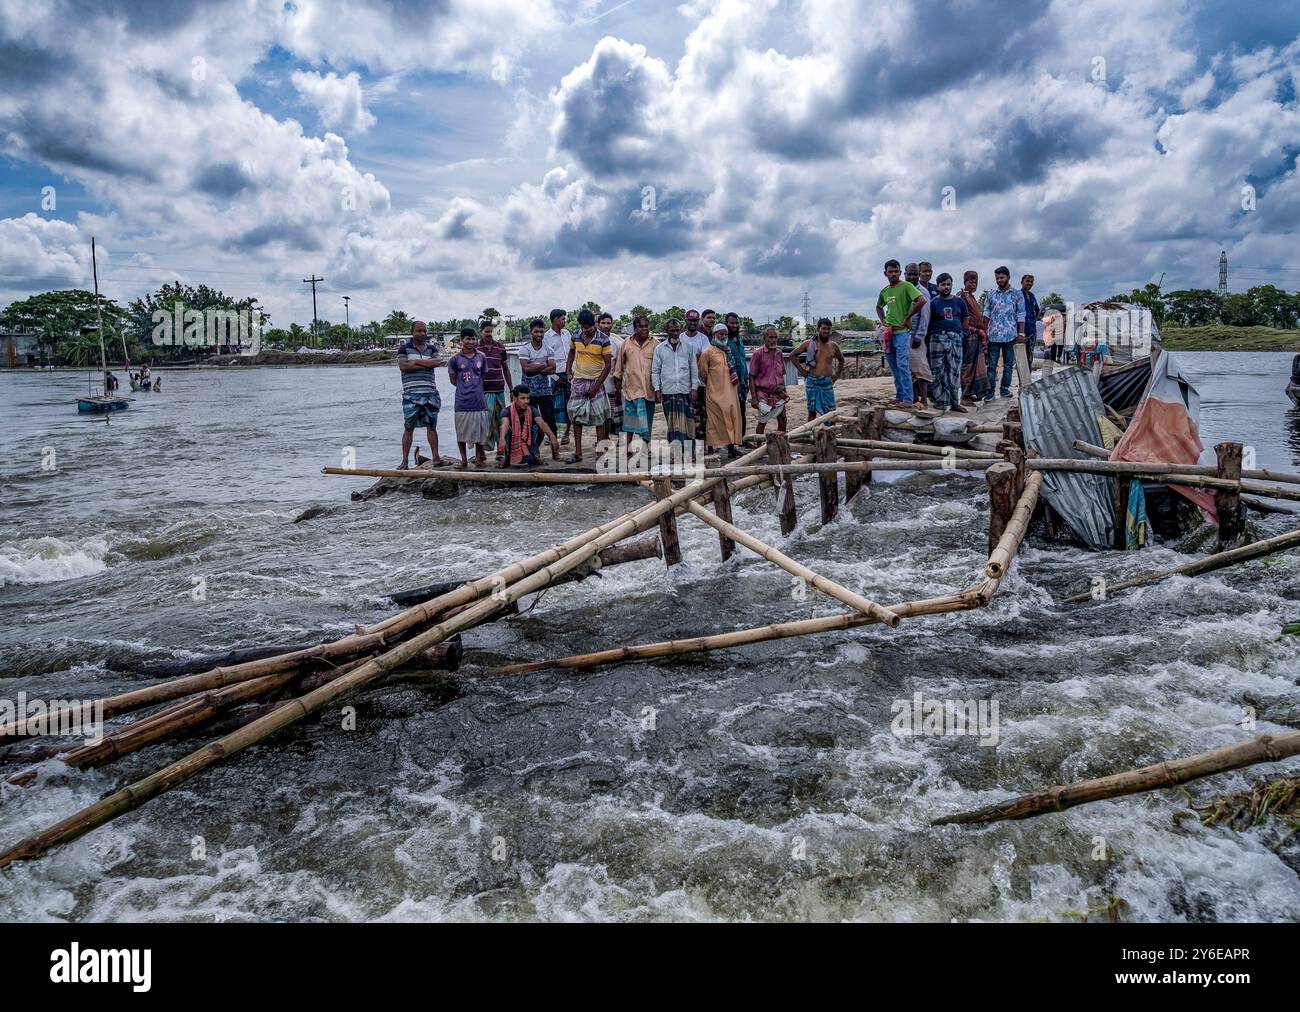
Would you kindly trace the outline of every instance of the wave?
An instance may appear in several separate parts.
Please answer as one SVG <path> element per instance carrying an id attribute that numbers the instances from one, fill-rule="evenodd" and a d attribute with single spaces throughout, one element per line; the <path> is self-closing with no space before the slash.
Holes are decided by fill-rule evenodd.
<path id="1" fill-rule="evenodd" d="M 97 536 L 74 543 L 50 536 L 0 545 L 0 587 L 12 585 L 36 585 L 84 578 L 104 572 L 108 567 L 105 557 L 108 551 L 107 541 Z"/>

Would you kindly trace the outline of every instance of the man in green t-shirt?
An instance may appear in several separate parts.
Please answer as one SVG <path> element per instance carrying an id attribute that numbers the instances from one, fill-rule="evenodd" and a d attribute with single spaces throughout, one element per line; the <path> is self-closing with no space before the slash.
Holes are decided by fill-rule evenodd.
<path id="1" fill-rule="evenodd" d="M 904 408 L 914 407 L 913 388 L 910 364 L 911 330 L 914 316 L 925 303 L 926 297 L 917 287 L 909 282 L 900 280 L 901 268 L 900 262 L 892 258 L 884 265 L 884 273 L 889 283 L 879 294 L 876 306 L 878 318 L 883 326 L 883 342 L 886 356 L 895 382 L 896 398 L 889 406 Z"/>

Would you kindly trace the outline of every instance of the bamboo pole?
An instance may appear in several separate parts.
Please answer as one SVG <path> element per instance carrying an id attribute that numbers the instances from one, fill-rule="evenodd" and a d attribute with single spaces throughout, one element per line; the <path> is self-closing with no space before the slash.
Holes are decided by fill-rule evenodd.
<path id="1" fill-rule="evenodd" d="M 1112 463 L 1133 463 L 1145 468 L 1167 468 L 1178 473 L 1211 476 L 1218 476 L 1218 465 L 1179 464 L 1155 462 L 1142 462 L 1112 461 Z M 1300 474 L 1281 472 L 1265 469 L 1243 469 L 1240 474 L 1243 479 L 1253 479 L 1278 482 L 1285 484 L 1300 484 Z M 1077 439 L 1073 444 L 1073 448 L 1090 456 L 1104 460 L 1109 460 L 1111 450 Z"/>
<path id="2" fill-rule="evenodd" d="M 725 479 L 714 487 L 712 496 L 715 512 L 719 519 L 729 524 L 733 523 L 733 517 L 728 483 Z M 725 561 L 735 553 L 735 542 L 724 533 L 719 533 L 721 559 Z"/>
<path id="3" fill-rule="evenodd" d="M 1082 804 L 1180 785 L 1199 778 L 1264 762 L 1277 762 L 1300 753 L 1300 730 L 1271 735 L 1265 735 L 1187 757 L 1031 794 L 975 810 L 933 819 L 930 825 L 979 825 L 997 821 L 1021 819 L 1051 812 L 1059 812 Z"/>
<path id="4" fill-rule="evenodd" d="M 601 550 L 658 522 L 659 517 L 704 492 L 704 483 L 697 483 L 630 514 L 611 530 L 585 546 L 520 581 L 502 589 L 462 613 L 431 626 L 338 679 L 290 701 L 274 711 L 76 813 L 44 831 L 29 837 L 0 855 L 0 867 L 44 854 L 50 848 L 77 838 L 174 787 L 215 764 L 297 722 L 337 698 L 365 686 L 457 632 L 473 626 L 499 608 L 541 588 Z"/>
<path id="5" fill-rule="evenodd" d="M 863 485 L 871 479 L 871 471 L 862 471 L 848 470 L 845 475 L 845 502 L 847 506 L 858 493 Z M 858 438 L 865 439 L 869 438 L 871 416 L 866 408 L 860 408 L 857 413 L 856 420 L 852 425 L 850 430 L 857 433 Z"/>
<path id="6" fill-rule="evenodd" d="M 1027 526 L 1037 500 L 1043 477 L 1041 472 L 1035 471 L 1028 476 L 1023 493 L 997 545 L 990 554 L 986 567 L 986 574 L 991 579 L 1000 581 L 1005 574 L 1027 531 Z"/>
<path id="7" fill-rule="evenodd" d="M 1215 553 L 1191 563 L 1170 569 L 1148 573 L 1106 586 L 1106 596 L 1115 592 L 1154 583 L 1176 575 L 1196 576 L 1272 554 L 1300 547 L 1300 531 L 1294 531 L 1226 551 Z M 1072 604 L 1094 599 L 1092 591 L 1088 591 L 1064 598 L 1061 603 Z"/>
<path id="8" fill-rule="evenodd" d="M 1200 474 L 1208 469 L 1212 475 L 1217 469 L 1202 466 L 1139 462 L 1072 459 L 1036 458 L 1027 462 L 1029 468 L 1043 471 L 1056 470 L 1108 475 L 1126 474 L 1161 483 L 1218 490 L 1248 492 L 1267 497 L 1300 501 L 1300 491 L 1281 488 L 1251 480 L 1237 481 Z"/>
<path id="9" fill-rule="evenodd" d="M 989 502 L 989 519 L 987 541 L 987 551 L 992 554 L 1001 540 L 1003 534 L 1013 515 L 1017 501 L 1015 490 L 1016 471 L 1014 465 L 1005 462 L 995 464 L 987 469 L 985 473 L 988 488 Z"/>
<path id="10" fill-rule="evenodd" d="M 949 451 L 953 451 L 960 455 L 980 459 L 1000 460 L 1003 455 L 995 452 L 970 449 L 963 446 L 955 445 L 945 447 L 928 444 L 899 442 L 883 440 L 849 437 L 837 437 L 836 443 L 840 448 L 863 449 L 893 453 L 904 453 L 915 456 L 943 457 L 951 455 Z M 802 438 L 795 441 L 802 443 L 812 442 L 812 440 Z"/>
<path id="11" fill-rule="evenodd" d="M 565 657 L 519 663 L 484 670 L 478 673 L 488 677 L 501 677 L 552 669 L 581 669 L 690 653 L 733 648 L 760 642 L 855 628 L 862 625 L 881 624 L 875 616 L 853 611 L 830 616 L 762 626 L 685 639 L 619 647 Z M 979 608 L 985 603 L 972 589 L 963 593 L 893 605 L 890 610 L 901 617 L 907 618 Z"/>
<path id="12" fill-rule="evenodd" d="M 892 611 L 822 576 L 733 525 L 718 518 L 697 503 L 691 502 L 687 506 L 691 513 L 728 537 L 826 594 L 891 627 L 897 627 L 901 618 Z"/>
<path id="13" fill-rule="evenodd" d="M 668 567 L 682 563 L 682 556 L 674 512 L 669 510 L 659 517 L 659 538 L 664 550 L 664 561 Z M 671 496 L 672 492 L 669 478 L 654 479 L 653 488 L 657 500 L 662 501 Z"/>

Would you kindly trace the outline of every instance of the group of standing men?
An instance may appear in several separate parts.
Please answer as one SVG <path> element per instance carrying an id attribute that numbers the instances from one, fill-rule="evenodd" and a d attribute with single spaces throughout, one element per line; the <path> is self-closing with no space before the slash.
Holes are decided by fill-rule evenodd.
<path id="1" fill-rule="evenodd" d="M 770 422 L 786 430 L 786 361 L 775 326 L 764 328 L 763 345 L 747 360 L 738 314 L 728 312 L 720 322 L 714 310 L 687 310 L 683 320 L 669 319 L 663 342 L 652 337 L 647 317 L 634 318 L 630 335 L 614 335 L 612 315 L 581 310 L 576 333 L 566 329 L 567 314 L 558 308 L 550 313 L 549 327 L 539 318 L 529 323 L 529 338 L 518 347 L 520 375 L 516 384 L 505 345 L 495 339 L 491 320 L 460 330 L 460 352 L 444 363 L 421 320 L 412 324 L 411 338 L 397 350 L 403 385 L 403 469 L 407 468 L 415 428 L 425 427 L 434 464 L 451 464 L 439 454 L 436 428 L 441 402 L 434 371 L 446 364 L 455 392 L 456 435 L 462 467 L 468 467 L 471 447 L 476 465 L 485 467 L 487 451 L 496 450 L 498 467 L 537 464 L 543 438 L 548 440 L 553 461 L 572 439 L 570 462 L 583 461 L 583 429 L 594 430 L 593 443 L 623 434 L 630 453 L 637 438 L 649 444 L 657 411 L 663 414 L 668 442 L 689 460 L 697 441 L 734 459 L 747 426 L 747 404 L 756 409 L 758 433 Z M 806 377 L 809 418 L 835 410 L 833 384 L 843 371 L 844 357 L 831 335 L 831 321 L 822 319 L 814 336 L 790 355 L 797 372 Z"/>
<path id="2" fill-rule="evenodd" d="M 877 315 L 882 325 L 884 352 L 896 385 L 893 407 L 920 408 L 931 402 L 936 409 L 965 412 L 968 405 L 1010 396 L 1014 346 L 1019 343 L 1033 349 L 1041 310 L 1033 292 L 1034 276 L 1023 274 L 1019 290 L 1010 287 L 1010 269 L 1002 265 L 995 270 L 995 288 L 987 293 L 982 307 L 976 294 L 979 280 L 977 271 L 965 270 L 962 289 L 954 296 L 952 275 L 944 272 L 932 281 L 932 265 L 924 261 L 901 268 L 899 261 L 890 259 L 883 268 L 888 283 L 877 298 Z M 1000 386 L 996 384 L 999 360 L 1001 364 Z"/>

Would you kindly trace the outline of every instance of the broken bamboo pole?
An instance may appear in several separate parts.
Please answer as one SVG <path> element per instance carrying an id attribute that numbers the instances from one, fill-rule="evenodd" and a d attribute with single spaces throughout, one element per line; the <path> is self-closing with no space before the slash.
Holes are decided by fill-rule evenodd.
<path id="1" fill-rule="evenodd" d="M 733 648 L 759 642 L 849 629 L 864 625 L 880 624 L 876 617 L 854 611 L 829 616 L 750 628 L 692 638 L 618 647 L 565 657 L 519 663 L 483 670 L 479 674 L 489 677 L 501 677 L 552 669 L 582 669 L 690 653 Z M 961 593 L 893 605 L 890 609 L 902 619 L 979 608 L 985 603 L 973 589 Z"/>
<path id="2" fill-rule="evenodd" d="M 852 591 L 822 576 L 733 525 L 718 518 L 697 503 L 692 502 L 687 505 L 691 513 L 733 540 L 826 594 L 891 627 L 897 627 L 901 618 L 891 610 Z"/>
<path id="3" fill-rule="evenodd" d="M 495 610 L 547 586 L 558 577 L 610 545 L 649 528 L 665 513 L 705 492 L 703 483 L 697 483 L 629 514 L 599 538 L 529 576 L 498 591 L 462 613 L 431 626 L 338 679 L 291 700 L 270 713 L 138 781 L 123 788 L 46 829 L 24 839 L 0 855 L 0 870 L 16 861 L 36 858 L 52 847 L 74 840 L 124 813 L 134 809 L 227 758 L 293 724 L 347 693 L 358 690 L 451 636 L 482 621 Z"/>
<path id="4" fill-rule="evenodd" d="M 1196 576 L 1300 546 L 1300 531 L 1294 531 L 1226 551 L 1215 553 L 1191 563 L 1166 570 L 1151 572 L 1106 586 L 1105 597 L 1115 592 L 1158 582 L 1176 575 Z M 1097 599 L 1091 590 L 1064 598 L 1061 603 L 1070 604 Z"/>
<path id="5" fill-rule="evenodd" d="M 958 813 L 932 820 L 931 825 L 980 825 L 998 821 L 1022 819 L 1052 812 L 1059 812 L 1082 804 L 1176 786 L 1199 778 L 1264 762 L 1277 762 L 1300 753 L 1300 730 L 1271 735 L 1265 735 L 1180 759 L 1172 760 L 1117 774 L 1052 788 L 971 811 Z"/>
<path id="6" fill-rule="evenodd" d="M 1011 561 L 1017 553 L 1027 531 L 1028 523 L 1037 501 L 1043 478 L 1042 473 L 1035 471 L 1026 478 L 1025 488 L 1005 528 L 997 545 L 990 554 L 986 567 L 986 574 L 990 579 L 1000 581 L 1006 573 Z"/>

